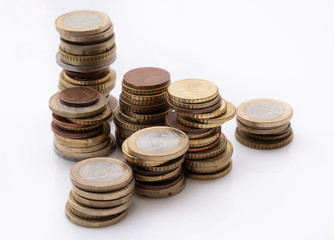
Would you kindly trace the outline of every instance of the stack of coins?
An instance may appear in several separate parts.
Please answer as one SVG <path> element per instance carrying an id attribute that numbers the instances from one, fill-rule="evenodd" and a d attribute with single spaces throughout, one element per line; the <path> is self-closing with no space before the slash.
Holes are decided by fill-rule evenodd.
<path id="1" fill-rule="evenodd" d="M 115 145 L 115 141 L 113 137 L 110 133 L 110 126 L 109 121 L 112 117 L 112 111 L 109 105 L 106 104 L 106 98 L 94 89 L 86 87 L 75 87 L 65 89 L 53 95 L 49 101 L 49 107 L 53 113 L 52 116 L 53 120 L 51 126 L 54 133 L 54 149 L 57 154 L 65 159 L 74 160 L 81 160 L 86 158 L 95 157 L 106 156 L 112 152 Z"/>
<path id="2" fill-rule="evenodd" d="M 169 127 L 151 127 L 149 128 L 143 129 L 135 133 L 125 140 L 122 146 L 123 155 L 132 168 L 136 182 L 136 188 L 135 192 L 140 195 L 153 198 L 161 198 L 174 195 L 182 191 L 185 186 L 185 178 L 182 169 L 182 164 L 184 161 L 184 155 L 188 148 L 189 147 L 187 135 L 181 131 L 177 129 Z"/>
<path id="3" fill-rule="evenodd" d="M 71 177 L 72 187 L 65 209 L 65 214 L 70 221 L 78 225 L 86 227 L 104 227 L 118 222 L 125 217 L 131 202 L 134 191 L 135 184 L 134 182 L 131 168 L 125 163 L 119 160 L 111 158 L 92 158 L 79 162 L 73 166 L 70 173 Z"/>
<path id="4" fill-rule="evenodd" d="M 58 64 L 64 69 L 60 74 L 59 86 L 59 91 L 70 87 L 81 86 L 88 86 L 95 89 L 107 97 L 115 85 L 116 75 L 114 70 L 108 67 L 115 61 L 116 55 L 116 51 L 115 38 L 112 24 L 108 16 L 104 13 L 93 11 L 74 11 L 62 15 L 56 19 L 55 23 L 56 29 L 60 35 L 60 44 L 56 59 Z"/>
<path id="5" fill-rule="evenodd" d="M 242 144 L 248 147 L 258 149 L 273 149 L 282 147 L 290 143 L 293 138 L 293 133 L 290 122 L 293 114 L 292 106 L 284 102 L 272 99 L 255 99 L 244 102 L 237 107 L 237 127 L 235 133 L 236 139 Z"/>
<path id="6" fill-rule="evenodd" d="M 114 111 L 114 120 L 116 127 L 116 134 L 117 143 L 121 146 L 124 140 L 137 131 L 151 126 L 164 125 L 165 117 L 170 111 L 166 98 L 167 96 L 167 88 L 170 83 L 170 74 L 165 70 L 159 68 L 149 67 L 144 67 L 131 70 L 124 75 L 122 85 L 122 92 L 119 101 L 120 107 Z"/>
<path id="7" fill-rule="evenodd" d="M 172 83 L 168 88 L 168 104 L 177 111 L 166 116 L 166 125 L 177 128 L 185 132 L 189 138 L 189 148 L 185 158 L 184 169 L 187 176 L 194 179 L 204 180 L 215 179 L 224 176 L 231 171 L 232 164 L 231 156 L 233 152 L 233 148 L 231 144 L 221 132 L 221 125 L 227 121 L 231 120 L 235 115 L 235 106 L 221 98 L 218 91 L 218 87 L 214 84 L 208 81 L 200 79 L 186 79 Z"/>

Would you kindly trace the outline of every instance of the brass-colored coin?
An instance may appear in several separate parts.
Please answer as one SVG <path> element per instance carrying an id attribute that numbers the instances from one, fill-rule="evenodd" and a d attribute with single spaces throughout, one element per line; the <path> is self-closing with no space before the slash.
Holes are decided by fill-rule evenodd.
<path id="1" fill-rule="evenodd" d="M 189 139 L 190 140 L 194 140 L 198 139 L 205 138 L 217 131 L 217 132 L 221 132 L 221 128 L 220 126 L 218 127 L 209 129 L 209 130 L 203 133 L 193 134 L 187 134 L 187 135 Z"/>
<path id="2" fill-rule="evenodd" d="M 80 55 L 82 56 L 93 55 L 108 51 L 110 49 L 111 49 L 115 42 L 115 41 L 114 33 L 110 38 L 105 41 L 93 44 L 76 44 L 63 39 L 60 39 L 60 45 L 59 47 L 65 52 L 74 55 Z"/>
<path id="3" fill-rule="evenodd" d="M 163 122 L 165 120 L 165 116 L 166 116 L 173 110 L 171 109 L 166 109 L 159 112 L 152 113 L 148 114 L 141 114 L 132 112 L 126 108 L 120 106 L 120 111 L 118 111 L 123 113 L 123 115 L 126 115 L 132 118 L 133 119 L 138 119 L 138 121 L 143 122 L 140 124 L 154 124 Z"/>
<path id="4" fill-rule="evenodd" d="M 83 132 L 92 130 L 100 127 L 103 124 L 89 126 L 77 124 L 73 123 L 69 121 L 65 118 L 57 115 L 53 113 L 52 115 L 52 119 L 55 124 L 59 127 L 66 130 L 76 132 Z"/>
<path id="5" fill-rule="evenodd" d="M 77 163 L 71 168 L 71 180 L 73 185 L 83 190 L 94 192 L 105 192 L 117 190 L 124 187 L 131 181 L 132 177 L 132 170 L 127 164 L 122 161 L 116 159 L 110 158 L 101 157 L 88 159 Z"/>
<path id="6" fill-rule="evenodd" d="M 86 10 L 82 11 L 77 11 L 69 12 L 58 17 L 55 22 L 55 26 L 57 31 L 58 31 L 62 38 L 67 39 L 66 36 L 84 36 L 97 34 L 102 32 L 110 28 L 111 24 L 109 17 L 105 14 L 101 12 Z"/>
<path id="7" fill-rule="evenodd" d="M 104 227 L 112 225 L 118 222 L 123 219 L 126 215 L 127 214 L 127 210 L 126 210 L 123 212 L 115 215 L 109 216 L 105 218 L 97 219 L 86 219 L 79 217 L 72 213 L 69 207 L 69 206 L 68 202 L 66 205 L 65 212 L 67 218 L 73 223 L 80 226 L 94 228 Z"/>
<path id="8" fill-rule="evenodd" d="M 185 157 L 184 155 L 182 156 L 167 162 L 161 165 L 156 166 L 138 165 L 137 164 L 129 163 L 129 164 L 133 166 L 133 165 L 138 166 L 144 170 L 148 171 L 157 172 L 169 171 L 175 169 L 180 166 L 181 166 L 185 159 Z"/>
<path id="9" fill-rule="evenodd" d="M 60 47 L 58 52 L 60 60 L 64 63 L 69 64 L 75 66 L 90 66 L 104 63 L 111 59 L 113 59 L 116 55 L 116 44 L 114 44 L 112 48 L 109 50 L 105 52 L 99 54 L 86 56 L 82 56 L 69 54 L 65 52 L 64 52 Z"/>
<path id="10" fill-rule="evenodd" d="M 214 133 L 204 138 L 198 139 L 190 139 L 189 142 L 189 147 L 201 147 L 209 145 L 216 141 L 219 137 L 220 136 L 220 132 L 212 132 Z"/>
<path id="11" fill-rule="evenodd" d="M 132 134 L 136 132 L 134 131 L 132 131 L 117 127 L 115 131 L 115 133 L 119 135 L 121 137 L 125 139 L 132 135 Z"/>
<path id="12" fill-rule="evenodd" d="M 160 88 L 150 89 L 140 89 L 132 88 L 124 84 L 123 80 L 122 82 L 122 90 L 132 94 L 141 95 L 153 95 L 162 93 L 167 91 L 168 85 Z"/>
<path id="13" fill-rule="evenodd" d="M 278 135 L 262 135 L 254 134 L 246 132 L 244 132 L 245 135 L 253 139 L 257 139 L 256 140 L 269 142 L 270 141 L 278 141 L 285 138 L 291 134 L 292 133 L 292 129 L 291 127 L 284 132 Z"/>
<path id="14" fill-rule="evenodd" d="M 132 177 L 132 179 L 129 184 L 125 187 L 115 191 L 99 193 L 91 192 L 80 189 L 73 185 L 72 186 L 72 191 L 76 194 L 84 198 L 92 200 L 101 201 L 117 201 L 117 200 L 125 197 L 133 192 L 135 187 L 135 181 Z"/>
<path id="15" fill-rule="evenodd" d="M 210 107 L 216 104 L 221 101 L 221 98 L 219 94 L 217 94 L 219 95 L 215 98 L 209 101 L 204 102 L 200 103 L 183 103 L 175 101 L 171 98 L 169 100 L 172 105 L 178 107 L 178 108 L 195 109 L 201 109 Z"/>
<path id="16" fill-rule="evenodd" d="M 117 111 L 120 117 L 127 122 L 134 123 L 134 124 L 147 125 L 147 127 L 151 126 L 155 124 L 159 124 L 164 122 L 164 118 L 163 117 L 152 120 L 146 120 L 140 119 L 126 115 L 128 114 L 122 111 L 125 111 L 120 109 L 120 107 Z M 160 122 L 157 121 L 161 120 L 160 121 Z"/>
<path id="17" fill-rule="evenodd" d="M 291 133 L 287 136 L 285 138 L 273 141 L 262 141 L 253 139 L 244 134 L 244 132 L 240 129 L 237 126 L 235 133 L 236 139 L 242 144 L 248 147 L 256 149 L 267 149 L 265 150 L 275 149 L 283 147 L 287 145 L 292 141 L 293 137 L 293 133 L 291 130 Z"/>
<path id="18" fill-rule="evenodd" d="M 183 113 L 199 114 L 208 113 L 216 110 L 220 108 L 222 103 L 222 101 L 219 101 L 215 104 L 209 107 L 200 109 L 193 109 L 181 108 L 172 104 L 169 97 L 167 97 L 167 101 L 170 107 L 174 109 L 175 111 Z"/>
<path id="19" fill-rule="evenodd" d="M 116 72 L 111 68 L 108 69 L 109 73 L 105 76 L 101 78 L 94 80 L 85 80 L 73 78 L 69 76 L 63 71 L 60 74 L 60 79 L 61 79 L 65 82 L 75 85 L 84 86 L 90 86 L 102 84 L 110 80 L 114 82 L 116 78 Z"/>
<path id="20" fill-rule="evenodd" d="M 220 139 L 217 139 L 216 141 L 209 145 L 200 147 L 193 147 L 188 149 L 188 152 L 201 152 L 209 150 L 215 148 L 218 144 L 219 146 Z"/>
<path id="21" fill-rule="evenodd" d="M 184 154 L 188 150 L 189 144 L 187 135 L 183 132 L 177 129 L 169 127 L 151 127 L 144 129 L 140 130 L 135 133 L 128 138 L 128 145 L 129 153 L 134 156 L 142 159 L 162 161 L 162 163 L 167 161 L 178 157 Z"/>
<path id="22" fill-rule="evenodd" d="M 166 103 L 166 99 L 155 100 L 151 101 L 143 100 L 135 100 L 131 98 L 128 98 L 126 94 L 124 94 L 124 90 L 121 94 L 121 96 L 124 100 L 125 101 L 128 103 L 135 105 L 142 106 L 147 106 L 156 105 L 162 103 Z"/>
<path id="23" fill-rule="evenodd" d="M 205 151 L 195 152 L 187 152 L 185 155 L 186 159 L 195 160 L 207 159 L 218 156 L 220 154 L 225 151 L 227 143 L 227 140 L 224 134 L 222 132 L 220 135 L 219 145 L 211 149 Z"/>
<path id="24" fill-rule="evenodd" d="M 181 173 L 181 166 L 178 167 L 172 171 L 164 174 L 153 176 L 148 176 L 134 173 L 134 177 L 136 180 L 137 181 L 151 182 L 162 181 L 174 178 L 175 177 Z"/>
<path id="25" fill-rule="evenodd" d="M 166 91 L 158 94 L 150 95 L 138 95 L 126 92 L 127 91 L 122 91 L 122 95 L 127 99 L 131 99 L 136 101 L 149 102 L 153 102 L 157 103 L 161 102 L 166 101 L 167 93 Z"/>
<path id="26" fill-rule="evenodd" d="M 230 160 L 230 162 L 225 168 L 220 171 L 215 173 L 205 174 L 192 173 L 187 171 L 185 173 L 186 176 L 193 179 L 198 180 L 211 180 L 220 178 L 226 175 L 231 171 L 232 167 L 232 160 Z"/>
<path id="27" fill-rule="evenodd" d="M 213 83 L 205 80 L 199 79 L 183 79 L 185 80 L 180 80 L 173 83 L 168 87 L 169 98 L 175 101 L 182 103 L 201 103 L 209 101 L 217 97 L 218 95 L 218 86 Z"/>
<path id="28" fill-rule="evenodd" d="M 131 122 L 127 122 L 127 121 L 120 117 L 119 110 L 119 108 L 117 108 L 114 112 L 114 122 L 116 126 L 127 130 L 133 131 L 137 131 L 148 127 L 148 125 L 140 124 L 136 124 Z"/>
<path id="29" fill-rule="evenodd" d="M 104 111 L 104 107 L 106 104 L 106 100 L 104 96 L 100 95 L 99 98 L 98 102 L 93 105 L 85 107 L 70 107 L 63 104 L 59 101 L 59 98 L 60 92 L 58 92 L 51 97 L 49 101 L 49 107 L 52 112 L 59 116 L 65 117 L 68 118 L 81 118 L 90 117 L 98 114 Z"/>
<path id="30" fill-rule="evenodd" d="M 106 200 L 108 201 L 102 200 L 93 200 L 81 197 L 81 196 L 72 191 L 70 193 L 75 200 L 79 203 L 85 206 L 95 208 L 109 208 L 118 206 L 130 201 L 132 198 L 134 194 L 134 192 L 132 192 L 124 197 L 118 199 L 112 200 Z"/>
<path id="31" fill-rule="evenodd" d="M 122 95 L 120 95 L 119 100 L 120 106 L 125 108 L 130 109 L 130 111 L 137 113 L 152 113 L 160 111 L 163 109 L 167 109 L 168 108 L 168 104 L 167 102 L 163 102 L 152 105 L 136 105 L 126 101 Z"/>
<path id="32" fill-rule="evenodd" d="M 70 36 L 63 37 L 61 38 L 71 42 L 77 43 L 92 44 L 104 41 L 109 38 L 114 34 L 112 22 L 111 25 L 109 28 L 102 32 L 97 34 L 80 36 L 74 36 L 70 35 Z"/>
<path id="33" fill-rule="evenodd" d="M 288 104 L 284 102 L 272 99 L 255 99 L 244 102 L 238 106 L 237 111 L 237 119 L 242 123 L 247 126 L 257 128 L 272 128 L 281 126 L 288 123 L 291 120 L 293 113 L 292 107 Z"/>
<path id="34" fill-rule="evenodd" d="M 186 183 L 186 180 L 183 173 L 182 172 L 182 177 L 181 181 L 179 181 L 174 185 L 170 187 L 160 190 L 150 190 L 137 187 L 135 190 L 135 193 L 146 197 L 155 198 L 163 198 L 173 196 L 177 194 L 182 191 L 185 187 Z"/>
<path id="35" fill-rule="evenodd" d="M 120 136 L 116 134 L 116 142 L 119 147 L 123 146 L 122 145 L 125 140 L 125 139 Z"/>
<path id="36" fill-rule="evenodd" d="M 73 208 L 69 203 L 69 199 L 66 204 L 68 204 L 69 211 L 76 216 L 82 219 L 91 220 L 100 220 L 105 218 L 105 216 L 93 216 L 85 214 L 82 213 Z"/>
<path id="37" fill-rule="evenodd" d="M 211 112 L 199 114 L 185 113 L 180 112 L 177 114 L 179 114 L 183 117 L 187 117 L 193 119 L 210 119 L 218 117 L 226 113 L 227 108 L 227 104 L 225 100 L 221 98 L 221 106 L 217 109 Z"/>
<path id="38" fill-rule="evenodd" d="M 243 124 L 237 119 L 236 118 L 237 126 L 242 130 L 253 134 L 264 135 L 276 135 L 282 133 L 286 131 L 290 128 L 290 122 L 281 126 L 273 128 L 252 128 L 247 126 Z"/>
<path id="39" fill-rule="evenodd" d="M 85 125 L 97 125 L 107 121 L 112 118 L 112 113 L 111 109 L 107 104 L 104 109 L 106 109 L 100 114 L 92 117 L 86 118 L 68 118 L 68 120 L 74 123 Z"/>

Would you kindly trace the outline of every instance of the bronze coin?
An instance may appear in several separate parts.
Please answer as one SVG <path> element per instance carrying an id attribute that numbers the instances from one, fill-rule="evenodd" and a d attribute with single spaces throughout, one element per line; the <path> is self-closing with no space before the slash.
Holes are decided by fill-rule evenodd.
<path id="1" fill-rule="evenodd" d="M 151 89 L 160 88 L 169 84 L 170 82 L 170 73 L 165 70 L 160 68 L 150 67 L 141 67 L 143 68 L 139 68 L 133 69 L 131 70 L 126 73 L 125 74 L 123 78 L 123 83 L 128 86 L 132 88 L 139 89 Z"/>
<path id="2" fill-rule="evenodd" d="M 188 152 L 197 152 L 206 151 L 211 149 L 217 146 L 220 142 L 220 138 L 219 137 L 216 141 L 209 145 L 201 147 L 190 148 L 189 147 Z"/>
<path id="3" fill-rule="evenodd" d="M 61 126 L 72 128 L 82 128 L 87 126 L 83 125 L 82 125 L 70 122 L 69 120 L 63 117 L 57 115 L 53 113 L 52 116 L 53 121 L 56 125 Z"/>
<path id="4" fill-rule="evenodd" d="M 96 80 L 105 77 L 109 74 L 109 68 L 108 68 L 97 71 L 85 73 L 74 72 L 63 69 L 64 72 L 68 77 L 80 80 L 87 81 L 92 80 Z"/>
<path id="5" fill-rule="evenodd" d="M 183 173 L 181 172 L 182 173 L 172 179 L 160 181 L 154 182 L 146 182 L 136 181 L 136 188 L 139 188 L 151 190 L 162 190 L 171 187 L 175 185 L 182 180 L 183 176 Z"/>
<path id="6" fill-rule="evenodd" d="M 167 97 L 167 101 L 170 107 L 177 111 L 178 112 L 186 113 L 197 114 L 208 113 L 213 111 L 219 108 L 221 105 L 222 104 L 221 101 L 217 102 L 216 104 L 206 108 L 198 109 L 193 109 L 181 108 L 176 106 L 172 104 L 169 98 L 170 97 Z"/>
<path id="7" fill-rule="evenodd" d="M 52 121 L 51 126 L 53 132 L 58 135 L 62 137 L 73 139 L 83 139 L 93 137 L 98 135 L 103 132 L 103 127 L 102 125 L 99 127 L 90 131 L 80 132 L 74 132 L 63 129 L 59 127 Z"/>
<path id="8" fill-rule="evenodd" d="M 173 112 L 169 114 L 165 117 L 165 119 L 166 125 L 176 128 L 186 133 L 187 134 L 198 134 L 206 132 L 210 130 L 211 129 L 193 128 L 189 127 L 182 124 L 177 120 L 177 112 Z"/>
<path id="9" fill-rule="evenodd" d="M 59 96 L 59 100 L 62 104 L 73 107 L 83 107 L 90 106 L 98 102 L 99 98 L 99 92 L 91 88 L 87 87 L 74 87 L 70 88 L 67 88 L 61 91 Z"/>
<path id="10" fill-rule="evenodd" d="M 155 112 L 163 110 L 161 109 L 166 109 L 168 106 L 167 102 L 165 102 L 153 105 L 144 106 L 131 104 L 127 102 L 126 101 L 123 97 L 124 96 L 120 95 L 119 100 L 120 105 L 126 107 L 124 108 L 133 110 L 133 112 L 151 113 Z"/>
<path id="11" fill-rule="evenodd" d="M 163 171 L 150 171 L 143 169 L 142 169 L 139 167 L 127 161 L 127 162 L 131 167 L 133 171 L 134 174 L 137 174 L 147 176 L 156 176 L 164 174 L 166 174 L 175 170 L 176 169 L 172 169 Z"/>

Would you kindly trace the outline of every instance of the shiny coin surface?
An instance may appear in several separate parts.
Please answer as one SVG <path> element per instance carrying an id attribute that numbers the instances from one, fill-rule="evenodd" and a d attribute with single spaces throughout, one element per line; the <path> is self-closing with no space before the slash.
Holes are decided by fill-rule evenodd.
<path id="1" fill-rule="evenodd" d="M 276 135 L 284 132 L 288 130 L 291 126 L 290 122 L 281 126 L 272 128 L 255 128 L 249 127 L 240 122 L 238 119 L 236 119 L 237 125 L 241 130 L 251 133 L 261 135 Z"/>
<path id="2" fill-rule="evenodd" d="M 99 98 L 99 92 L 91 88 L 85 87 L 75 87 L 71 88 L 67 88 L 60 92 L 59 96 L 59 100 L 62 104 L 73 107 L 81 107 L 90 106 L 98 102 Z"/>
<path id="3" fill-rule="evenodd" d="M 216 110 L 220 108 L 222 103 L 222 101 L 220 101 L 213 105 L 209 107 L 200 109 L 191 109 L 183 108 L 173 105 L 169 98 L 167 98 L 167 101 L 170 107 L 171 107 L 178 112 L 185 113 L 195 114 L 199 114 L 208 113 Z"/>

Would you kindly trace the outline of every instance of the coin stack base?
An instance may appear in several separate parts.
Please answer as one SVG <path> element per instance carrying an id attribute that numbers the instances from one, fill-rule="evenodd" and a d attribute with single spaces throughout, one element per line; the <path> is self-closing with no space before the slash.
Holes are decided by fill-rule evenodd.
<path id="1" fill-rule="evenodd" d="M 274 149 L 284 147 L 292 141 L 293 137 L 293 131 L 290 123 L 293 113 L 291 106 L 284 102 L 272 99 L 256 99 L 247 101 L 239 105 L 237 111 L 237 127 L 235 133 L 236 139 L 242 144 L 248 147 L 256 149 Z"/>
<path id="2" fill-rule="evenodd" d="M 65 208 L 65 214 L 70 221 L 80 226 L 96 228 L 108 226 L 116 223 L 123 219 L 126 215 L 131 202 L 132 197 L 134 193 L 134 188 L 135 184 L 133 178 L 131 168 L 122 161 L 110 158 L 90 158 L 74 165 L 71 170 L 71 180 L 73 185 L 67 202 Z"/>
<path id="3" fill-rule="evenodd" d="M 135 192 L 139 195 L 152 198 L 163 198 L 175 195 L 182 191 L 185 187 L 186 183 L 186 179 L 182 170 L 182 165 L 184 161 L 184 154 L 188 148 L 188 139 L 185 133 L 177 129 L 168 127 L 150 127 L 136 132 L 123 142 L 122 148 L 123 154 L 126 160 L 132 168 L 136 182 L 136 188 Z"/>

